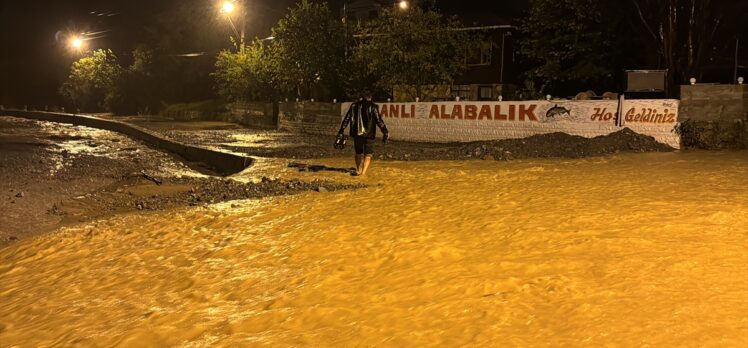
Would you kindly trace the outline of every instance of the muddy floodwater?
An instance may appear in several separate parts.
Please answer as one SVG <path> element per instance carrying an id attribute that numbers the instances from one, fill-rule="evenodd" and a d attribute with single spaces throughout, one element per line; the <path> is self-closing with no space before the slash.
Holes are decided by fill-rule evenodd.
<path id="1" fill-rule="evenodd" d="M 352 191 L 305 194 L 109 218 L 0 249 L 0 346 L 183 346 L 457 346 L 685 346 L 744 347 L 748 345 L 748 152 L 633 154 L 575 160 L 412 162 L 374 162 L 369 177 L 362 179 L 370 188 Z M 344 181 L 357 180 L 338 172 L 299 173 L 271 161 L 243 174 L 246 179 L 273 172 L 281 176 Z M 351 167 L 350 158 L 310 161 L 334 167 Z"/>

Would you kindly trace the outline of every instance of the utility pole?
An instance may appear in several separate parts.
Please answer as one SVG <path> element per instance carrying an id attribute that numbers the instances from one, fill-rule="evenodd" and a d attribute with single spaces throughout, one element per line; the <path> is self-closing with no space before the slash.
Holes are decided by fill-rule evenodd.
<path id="1" fill-rule="evenodd" d="M 347 11 L 346 4 L 344 1 L 343 8 L 343 15 L 342 19 L 344 27 L 344 55 L 347 59 L 348 55 L 348 30 Z"/>
<path id="2" fill-rule="evenodd" d="M 733 83 L 737 83 L 738 68 L 739 48 L 739 38 L 736 38 L 735 52 L 734 71 Z"/>

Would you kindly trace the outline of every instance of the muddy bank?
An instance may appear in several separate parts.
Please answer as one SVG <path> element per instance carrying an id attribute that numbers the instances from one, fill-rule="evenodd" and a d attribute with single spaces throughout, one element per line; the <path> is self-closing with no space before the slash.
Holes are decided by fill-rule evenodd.
<path id="1" fill-rule="evenodd" d="M 505 160 L 535 158 L 575 158 L 604 155 L 622 152 L 663 152 L 675 150 L 669 146 L 658 142 L 654 138 L 636 133 L 627 128 L 609 135 L 592 138 L 587 138 L 560 133 L 555 133 L 532 136 L 527 138 L 463 143 L 418 143 L 393 141 L 386 145 L 376 140 L 375 151 L 375 158 L 383 160 L 415 161 L 422 160 L 469 160 L 473 159 L 494 160 Z M 304 135 L 304 143 L 318 142 L 317 146 L 303 146 L 272 149 L 260 149 L 264 156 L 290 158 L 307 158 L 330 157 L 353 154 L 352 144 L 342 151 L 333 150 L 330 139 L 318 136 L 312 141 L 312 136 Z"/>
<path id="2" fill-rule="evenodd" d="M 192 206 L 206 205 L 226 201 L 298 194 L 304 192 L 313 191 L 322 193 L 350 189 L 361 188 L 365 185 L 351 185 L 325 181 L 316 181 L 306 182 L 298 180 L 281 180 L 264 177 L 258 182 L 243 183 L 230 179 L 211 177 L 198 178 L 194 177 L 173 178 L 134 174 L 115 183 L 79 198 L 52 207 L 50 213 L 64 216 L 65 220 L 73 222 L 83 222 L 115 214 L 137 211 L 152 211 L 178 207 L 187 205 Z"/>
<path id="3" fill-rule="evenodd" d="M 461 143 L 423 143 L 392 141 L 387 145 L 383 145 L 378 140 L 375 144 L 375 154 L 378 159 L 389 160 L 453 160 L 486 159 L 505 160 L 529 158 L 574 158 L 603 155 L 621 152 L 657 152 L 674 151 L 670 146 L 658 142 L 652 137 L 638 134 L 627 128 L 605 136 L 587 138 L 560 133 L 538 135 L 522 139 L 515 139 Z M 342 151 L 333 149 L 334 137 L 305 134 L 294 134 L 286 132 L 251 129 L 225 122 L 185 122 L 157 121 L 140 118 L 131 118 L 126 121 L 157 131 L 174 140 L 195 145 L 210 147 L 254 156 L 299 159 L 308 159 L 347 156 L 353 154 L 352 144 Z"/>
<path id="4" fill-rule="evenodd" d="M 323 182 L 289 182 L 266 179 L 256 183 L 244 183 L 204 175 L 187 167 L 176 157 L 150 148 L 141 143 L 116 133 L 84 127 L 33 121 L 9 117 L 0 117 L 0 219 L 0 245 L 47 232 L 64 225 L 103 217 L 113 214 L 163 209 L 181 206 L 207 204 L 230 200 L 299 193 L 312 190 L 324 192 L 350 188 L 355 186 Z"/>

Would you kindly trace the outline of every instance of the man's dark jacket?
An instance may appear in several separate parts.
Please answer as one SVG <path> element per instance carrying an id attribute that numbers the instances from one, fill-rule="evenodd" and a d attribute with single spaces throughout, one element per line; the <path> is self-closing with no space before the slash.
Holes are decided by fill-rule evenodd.
<path id="1" fill-rule="evenodd" d="M 377 126 L 381 129 L 383 134 L 388 134 L 388 131 L 378 109 L 378 105 L 370 101 L 364 99 L 353 103 L 347 112 L 340 127 L 339 134 L 343 134 L 344 130 L 350 123 L 350 136 L 355 137 L 363 137 L 372 139 L 376 138 L 376 130 Z"/>

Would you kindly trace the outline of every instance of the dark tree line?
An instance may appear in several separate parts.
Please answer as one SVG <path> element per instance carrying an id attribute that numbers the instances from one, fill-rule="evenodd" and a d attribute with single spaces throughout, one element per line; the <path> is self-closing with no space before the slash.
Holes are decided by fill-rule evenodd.
<path id="1" fill-rule="evenodd" d="M 596 86 L 600 89 L 620 90 L 624 88 L 623 69 L 668 69 L 669 94 L 676 97 L 678 85 L 686 83 L 692 77 L 713 82 L 731 82 L 732 61 L 736 38 L 748 31 L 743 19 L 748 13 L 748 0 L 625 0 L 621 1 L 571 0 L 530 0 L 530 9 L 522 28 L 522 50 L 527 70 L 525 75 L 528 89 L 543 93 L 566 94 L 586 89 L 585 86 Z"/>
<path id="2" fill-rule="evenodd" d="M 289 8 L 272 29 L 272 39 L 234 40 L 230 46 L 228 25 L 217 16 L 205 15 L 216 10 L 212 2 L 185 1 L 167 6 L 151 4 L 151 15 L 129 24 L 144 40 L 132 53 L 96 52 L 74 64 L 68 80 L 60 91 L 79 108 L 104 109 L 121 113 L 154 112 L 168 104 L 212 98 L 217 95 L 226 100 L 279 100 L 285 98 L 324 99 L 357 97 L 363 90 L 370 90 L 382 97 L 392 96 L 394 85 L 412 86 L 410 98 L 427 99 L 435 85 L 449 85 L 465 68 L 462 58 L 467 45 L 480 39 L 458 30 L 460 23 L 440 13 L 438 1 L 417 1 L 408 12 L 386 7 L 377 18 L 361 25 L 341 22 L 340 16 L 325 3 L 303 0 Z M 571 95 L 590 89 L 597 91 L 621 91 L 625 88 L 624 69 L 667 69 L 671 97 L 675 96 L 679 84 L 686 83 L 690 77 L 709 82 L 730 82 L 735 39 L 748 31 L 741 21 L 748 13 L 748 1 L 717 0 L 528 0 L 527 12 L 518 19 L 520 51 L 518 62 L 525 97 L 539 97 L 546 94 Z"/>

